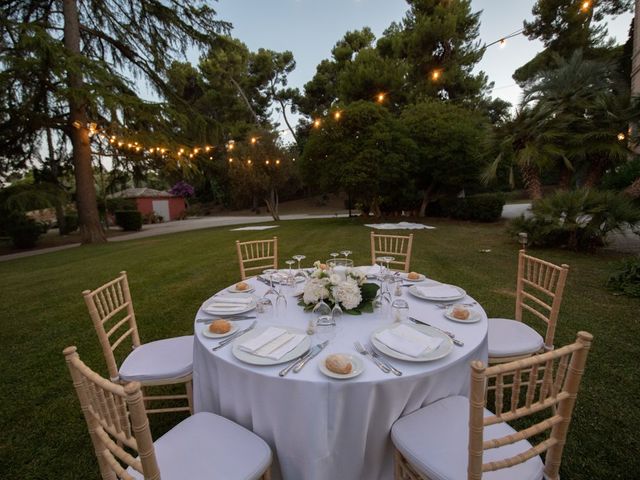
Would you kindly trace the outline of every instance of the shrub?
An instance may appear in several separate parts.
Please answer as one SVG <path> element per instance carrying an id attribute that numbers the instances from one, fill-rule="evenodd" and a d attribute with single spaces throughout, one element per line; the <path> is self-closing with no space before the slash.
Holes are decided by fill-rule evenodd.
<path id="1" fill-rule="evenodd" d="M 607 287 L 612 290 L 633 297 L 640 297 L 640 257 L 635 257 L 625 261 L 620 270 L 611 275 L 607 283 Z"/>
<path id="2" fill-rule="evenodd" d="M 631 230 L 635 232 L 640 221 L 640 211 L 627 196 L 613 192 L 584 189 L 570 191 L 559 191 L 534 203 L 532 207 L 533 216 L 529 219 L 522 216 L 512 221 L 510 227 L 511 233 L 527 232 L 530 245 L 543 247 L 552 246 L 563 246 L 576 250 L 591 250 L 605 244 L 607 233 L 618 231 Z"/>
<path id="3" fill-rule="evenodd" d="M 485 222 L 492 222 L 500 219 L 505 201 L 502 194 L 494 193 L 489 193 L 485 194 L 480 194 L 462 198 L 456 198 L 442 199 L 429 205 L 428 215 L 439 217 L 443 216 L 455 219 L 467 220 Z"/>
<path id="4" fill-rule="evenodd" d="M 124 198 L 110 198 L 106 200 L 106 207 L 109 212 L 126 211 L 133 211 L 137 210 L 136 202 L 134 199 Z M 103 204 L 98 206 L 103 209 Z"/>
<path id="5" fill-rule="evenodd" d="M 77 230 L 79 226 L 79 221 L 77 215 L 64 215 L 64 227 L 59 230 L 62 235 L 66 235 L 73 232 Z"/>
<path id="6" fill-rule="evenodd" d="M 142 214 L 138 211 L 125 210 L 121 211 L 115 211 L 116 224 L 126 231 L 137 231 L 141 230 L 142 226 Z"/>
<path id="7" fill-rule="evenodd" d="M 45 233 L 47 229 L 46 225 L 39 223 L 23 214 L 14 214 L 11 217 L 6 227 L 6 232 L 11 239 L 13 244 L 17 248 L 33 248 L 36 244 L 41 235 Z"/>

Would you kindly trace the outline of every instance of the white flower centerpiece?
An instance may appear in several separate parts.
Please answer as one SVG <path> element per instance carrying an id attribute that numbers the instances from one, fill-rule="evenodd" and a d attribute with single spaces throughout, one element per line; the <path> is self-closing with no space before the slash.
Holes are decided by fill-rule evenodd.
<path id="1" fill-rule="evenodd" d="M 364 312 L 373 313 L 372 302 L 377 293 L 378 285 L 370 283 L 365 283 L 366 276 L 360 269 L 351 267 L 337 266 L 331 269 L 326 265 L 317 260 L 314 264 L 314 269 L 305 285 L 302 298 L 299 303 L 306 311 L 311 310 L 322 299 L 332 307 L 338 304 L 345 313 L 359 315 Z"/>

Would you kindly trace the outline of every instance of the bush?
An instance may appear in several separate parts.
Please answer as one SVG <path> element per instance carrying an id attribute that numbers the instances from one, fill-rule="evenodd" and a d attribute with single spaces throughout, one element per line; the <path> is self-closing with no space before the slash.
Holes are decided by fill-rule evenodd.
<path id="1" fill-rule="evenodd" d="M 607 287 L 612 290 L 633 297 L 640 297 L 640 258 L 635 257 L 625 261 L 620 270 L 611 275 L 607 283 Z"/>
<path id="2" fill-rule="evenodd" d="M 522 216 L 512 221 L 510 227 L 511 233 L 527 232 L 529 245 L 542 247 L 563 246 L 575 250 L 592 250 L 597 247 L 605 245 L 607 233 L 618 231 L 631 230 L 635 232 L 640 221 L 640 211 L 628 197 L 614 192 L 581 189 L 572 191 L 559 191 L 534 203 L 532 207 L 533 216 L 529 219 Z"/>
<path id="3" fill-rule="evenodd" d="M 428 210 L 428 215 L 438 217 L 449 217 L 455 219 L 467 220 L 483 222 L 492 222 L 500 219 L 505 202 L 503 194 L 493 193 L 475 195 L 463 198 L 447 199 L 442 199 L 429 205 Z"/>
<path id="4" fill-rule="evenodd" d="M 106 207 L 109 212 L 126 211 L 133 211 L 137 210 L 136 202 L 134 199 L 124 198 L 110 198 L 106 200 Z M 102 202 L 99 206 L 103 211 L 104 209 Z"/>
<path id="5" fill-rule="evenodd" d="M 635 156 L 635 157 L 607 172 L 602 179 L 602 188 L 610 190 L 623 190 L 632 184 L 640 175 L 640 156 Z"/>
<path id="6" fill-rule="evenodd" d="M 141 230 L 142 226 L 142 214 L 138 211 L 125 210 L 121 211 L 115 211 L 116 224 L 126 231 L 137 231 Z"/>
<path id="7" fill-rule="evenodd" d="M 6 227 L 6 232 L 11 239 L 13 244 L 17 248 L 33 248 L 42 234 L 46 233 L 47 227 L 23 214 L 13 214 Z"/>
<path id="8" fill-rule="evenodd" d="M 79 226 L 79 221 L 77 215 L 64 215 L 64 227 L 59 229 L 62 235 L 66 235 L 76 231 Z"/>

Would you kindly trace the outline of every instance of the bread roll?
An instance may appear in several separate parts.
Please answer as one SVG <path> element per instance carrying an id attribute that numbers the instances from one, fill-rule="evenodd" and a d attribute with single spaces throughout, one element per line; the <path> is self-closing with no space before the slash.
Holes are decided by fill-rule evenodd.
<path id="1" fill-rule="evenodd" d="M 469 310 L 461 306 L 454 306 L 452 310 L 451 314 L 454 318 L 462 320 L 466 320 L 469 318 L 470 314 Z"/>
<path id="2" fill-rule="evenodd" d="M 417 280 L 420 278 L 420 274 L 419 274 L 416 272 L 411 272 L 407 274 L 407 278 L 411 280 Z"/>
<path id="3" fill-rule="evenodd" d="M 219 319 L 212 322 L 209 326 L 209 332 L 216 334 L 223 334 L 229 332 L 231 329 L 231 323 L 228 321 L 223 319 Z"/>
<path id="4" fill-rule="evenodd" d="M 340 374 L 349 374 L 352 370 L 352 365 L 348 357 L 344 355 L 338 354 L 334 354 L 327 357 L 325 361 L 325 365 L 327 369 L 335 373 Z"/>
<path id="5" fill-rule="evenodd" d="M 235 285 L 236 290 L 240 291 L 244 291 L 248 289 L 249 287 L 250 286 L 246 283 L 244 282 L 240 282 Z"/>

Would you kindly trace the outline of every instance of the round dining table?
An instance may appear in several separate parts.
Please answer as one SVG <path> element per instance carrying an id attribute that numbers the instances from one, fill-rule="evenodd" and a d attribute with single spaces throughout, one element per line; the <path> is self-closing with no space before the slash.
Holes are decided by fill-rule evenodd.
<path id="1" fill-rule="evenodd" d="M 402 298 L 408 302 L 410 316 L 427 322 L 433 326 L 453 333 L 465 345 L 454 346 L 444 358 L 426 362 L 411 362 L 385 356 L 391 364 L 402 372 L 401 376 L 383 372 L 369 357 L 360 356 L 365 370 L 357 376 L 347 379 L 330 378 L 320 371 L 319 364 L 327 355 L 337 353 L 357 354 L 354 347 L 355 340 L 367 345 L 373 331 L 385 326 L 392 326 L 391 307 L 387 304 L 371 313 L 356 315 L 344 314 L 338 318 L 335 336 L 318 356 L 309 361 L 299 373 L 290 372 L 284 377 L 277 375 L 287 364 L 260 366 L 238 360 L 233 354 L 231 345 L 212 351 L 220 340 L 204 337 L 203 330 L 208 327 L 201 320 L 212 317 L 199 308 L 194 325 L 194 410 L 219 414 L 253 431 L 269 444 L 274 454 L 272 473 L 273 479 L 298 480 L 391 480 L 393 476 L 393 447 L 390 436 L 391 427 L 396 420 L 448 395 L 468 395 L 470 372 L 469 364 L 473 360 L 488 361 L 487 317 L 481 306 L 475 303 L 472 307 L 482 318 L 472 323 L 455 322 L 445 318 L 441 305 L 412 296 L 406 286 L 401 288 Z M 263 313 L 250 312 L 257 320 L 256 327 L 277 326 L 296 327 L 305 332 L 313 313 L 304 311 L 290 290 L 286 307 L 280 305 Z M 252 295 L 259 299 L 269 287 L 255 277 L 245 281 L 254 289 Z M 249 326 L 254 319 L 233 321 L 239 328 Z M 474 303 L 468 295 L 459 302 Z M 312 337 L 311 346 L 320 342 Z"/>

